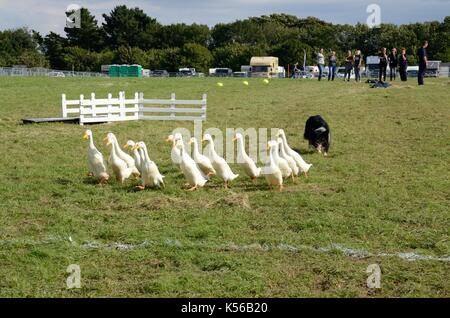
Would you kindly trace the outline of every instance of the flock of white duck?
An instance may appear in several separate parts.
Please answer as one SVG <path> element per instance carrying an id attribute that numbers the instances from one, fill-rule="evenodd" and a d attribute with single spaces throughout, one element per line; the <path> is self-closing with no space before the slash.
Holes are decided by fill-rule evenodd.
<path id="1" fill-rule="evenodd" d="M 196 138 L 191 138 L 188 144 L 193 146 L 192 156 L 186 150 L 182 135 L 176 134 L 168 137 L 166 141 L 172 144 L 171 156 L 172 160 L 181 171 L 186 180 L 187 191 L 193 191 L 204 186 L 214 176 L 220 178 L 224 183 L 225 188 L 228 188 L 230 182 L 238 178 L 240 174 L 235 174 L 224 158 L 217 154 L 212 136 L 206 133 L 201 141 L 209 144 L 205 156 L 199 149 L 199 144 Z M 277 134 L 277 140 L 268 141 L 269 160 L 266 166 L 258 167 L 254 160 L 246 154 L 244 135 L 237 133 L 234 139 L 238 146 L 237 162 L 248 177 L 254 182 L 263 175 L 270 187 L 276 187 L 279 191 L 283 190 L 283 182 L 291 177 L 293 181 L 301 172 L 306 176 L 312 164 L 306 163 L 302 156 L 289 146 L 284 130 L 280 129 Z M 143 190 L 147 187 L 156 188 L 165 187 L 164 178 L 155 162 L 151 160 L 145 143 L 129 140 L 122 148 L 130 151 L 131 155 L 122 150 L 116 137 L 113 133 L 108 133 L 104 140 L 107 146 L 111 147 L 108 163 L 117 181 L 123 184 L 128 179 L 132 177 L 141 180 L 136 189 Z M 100 184 L 106 184 L 110 177 L 103 155 L 95 146 L 92 131 L 87 129 L 83 138 L 89 140 L 88 155 L 89 176 L 96 178 Z"/>

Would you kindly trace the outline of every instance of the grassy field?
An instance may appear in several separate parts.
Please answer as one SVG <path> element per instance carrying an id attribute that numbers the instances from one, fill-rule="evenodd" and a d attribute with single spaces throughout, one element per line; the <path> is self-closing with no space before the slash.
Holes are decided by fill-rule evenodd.
<path id="1" fill-rule="evenodd" d="M 1 77 L 0 82 L 0 129 L 2 140 L 0 147 L 0 296 L 53 297 L 222 297 L 450 297 L 450 146 L 450 84 L 448 80 L 427 80 L 427 86 L 418 88 L 414 79 L 407 83 L 398 82 L 389 90 L 372 89 L 366 84 L 332 82 L 273 80 L 266 86 L 261 80 L 251 79 L 248 88 L 239 79 L 223 79 L 224 87 L 217 87 L 215 79 L 117 79 L 11 78 Z M 101 141 L 108 131 L 114 131 L 122 144 L 128 139 L 145 140 L 151 156 L 166 177 L 167 189 L 134 192 L 135 180 L 122 186 L 113 181 L 101 188 L 87 178 L 86 143 L 82 138 L 83 126 L 63 124 L 21 125 L 20 118 L 60 116 L 60 93 L 76 98 L 81 94 L 103 96 L 110 92 L 116 95 L 122 89 L 129 95 L 140 90 L 149 98 L 168 98 L 173 91 L 178 98 L 199 99 L 203 93 L 208 93 L 208 119 L 203 128 L 284 128 L 292 145 L 302 151 L 304 158 L 313 164 L 309 179 L 302 178 L 295 185 L 289 182 L 284 193 L 269 191 L 262 178 L 256 186 L 242 176 L 226 191 L 216 178 L 202 190 L 192 193 L 183 191 L 184 179 L 170 161 L 170 146 L 163 140 L 177 127 L 193 128 L 193 124 L 186 122 L 130 122 L 91 126 L 98 147 L 106 156 L 109 152 Z M 309 151 L 302 135 L 306 118 L 319 113 L 331 124 L 333 143 L 329 157 L 325 158 Z M 381 289 L 367 289 L 366 267 L 376 262 L 382 269 Z M 69 264 L 80 265 L 82 289 L 66 289 L 66 269 Z M 399 253 L 412 253 L 432 258 L 412 261 L 400 257 Z M 242 173 L 234 164 L 233 169 Z"/>

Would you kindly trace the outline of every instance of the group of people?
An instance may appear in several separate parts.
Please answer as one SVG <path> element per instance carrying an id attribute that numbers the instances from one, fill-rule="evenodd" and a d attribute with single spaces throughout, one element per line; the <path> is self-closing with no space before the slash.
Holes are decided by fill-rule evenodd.
<path id="1" fill-rule="evenodd" d="M 390 76 L 390 81 L 396 80 L 397 72 L 397 68 L 400 75 L 401 81 L 407 81 L 407 74 L 408 60 L 405 47 L 401 49 L 399 54 L 397 53 L 397 49 L 394 47 L 388 55 L 387 48 L 382 48 L 379 57 L 379 74 L 378 78 L 380 83 L 386 81 L 387 73 L 387 67 L 389 64 Z M 345 64 L 344 81 L 350 81 L 351 73 L 353 69 L 356 82 L 361 82 L 361 67 L 363 63 L 362 55 L 360 50 L 356 50 L 354 54 L 351 50 L 349 50 L 345 59 Z M 418 84 L 423 86 L 424 82 L 424 77 L 427 65 L 427 53 L 428 41 L 424 41 L 421 48 L 418 50 L 417 54 L 419 61 Z M 329 70 L 328 77 L 328 81 L 334 81 L 336 75 L 337 65 L 336 51 L 331 51 L 328 57 L 328 64 Z M 321 81 L 323 76 L 323 72 L 325 67 L 325 61 L 324 50 L 321 48 L 317 54 L 317 61 L 319 72 L 318 80 Z"/>

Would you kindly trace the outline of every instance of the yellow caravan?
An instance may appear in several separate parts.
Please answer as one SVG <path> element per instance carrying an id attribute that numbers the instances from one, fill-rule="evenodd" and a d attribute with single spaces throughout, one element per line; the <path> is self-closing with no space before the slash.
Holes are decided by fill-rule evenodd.
<path id="1" fill-rule="evenodd" d="M 263 77 L 267 78 L 278 77 L 278 57 L 273 57 L 269 56 L 267 57 L 252 57 L 250 62 L 251 68 L 251 77 Z"/>

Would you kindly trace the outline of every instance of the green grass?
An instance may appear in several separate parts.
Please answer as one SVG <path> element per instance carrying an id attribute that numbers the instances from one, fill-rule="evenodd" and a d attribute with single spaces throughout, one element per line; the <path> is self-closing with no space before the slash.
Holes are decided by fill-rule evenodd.
<path id="1" fill-rule="evenodd" d="M 397 82 L 393 88 L 386 90 L 370 89 L 367 84 L 336 82 L 274 80 L 267 86 L 261 80 L 251 79 L 249 88 L 237 79 L 223 79 L 224 87 L 217 87 L 214 79 L 117 79 L 11 78 L 1 77 L 0 82 L 0 129 L 2 140 L 0 147 L 0 296 L 98 297 L 102 296 L 173 297 L 191 296 L 204 297 L 226 296 L 231 297 L 450 297 L 450 262 L 428 260 L 411 262 L 395 257 L 354 258 L 337 251 L 321 253 L 310 250 L 291 251 L 276 249 L 262 250 L 256 245 L 246 251 L 231 247 L 255 244 L 271 246 L 286 244 L 296 246 L 325 247 L 336 244 L 373 253 L 411 252 L 436 257 L 450 256 L 450 185 L 449 170 L 450 86 L 448 80 L 427 80 L 426 87 L 417 87 L 414 78 L 405 84 Z M 193 124 L 186 122 L 131 122 L 91 126 L 98 147 L 106 156 L 108 151 L 101 142 L 107 132 L 114 131 L 122 144 L 129 138 L 146 141 L 151 156 L 166 177 L 167 189 L 134 192 L 134 180 L 122 186 L 113 181 L 105 187 L 96 186 L 87 178 L 86 143 L 82 140 L 83 126 L 62 124 L 20 125 L 20 118 L 60 116 L 60 93 L 72 98 L 95 92 L 99 98 L 110 92 L 116 95 L 122 89 L 129 95 L 142 90 L 148 98 L 169 98 L 174 91 L 178 98 L 200 99 L 203 92 L 208 94 L 208 119 L 203 128 L 284 128 L 292 145 L 301 149 L 305 159 L 313 164 L 309 179 L 302 178 L 297 184 L 287 183 L 286 192 L 280 193 L 268 190 L 262 178 L 256 187 L 242 176 L 226 191 L 216 179 L 199 192 L 188 193 L 183 190 L 184 179 L 170 161 L 170 147 L 163 139 L 179 126 L 193 130 Z M 311 152 L 302 138 L 304 124 L 309 115 L 323 115 L 332 127 L 333 145 L 328 159 Z M 382 267 L 382 289 L 373 291 L 366 287 L 366 267 L 374 262 Z M 66 290 L 66 269 L 69 264 L 79 264 L 82 272 L 82 289 Z M 114 243 L 140 244 L 147 243 L 131 251 L 107 247 Z M 84 243 L 98 243 L 98 249 L 83 248 Z"/>

